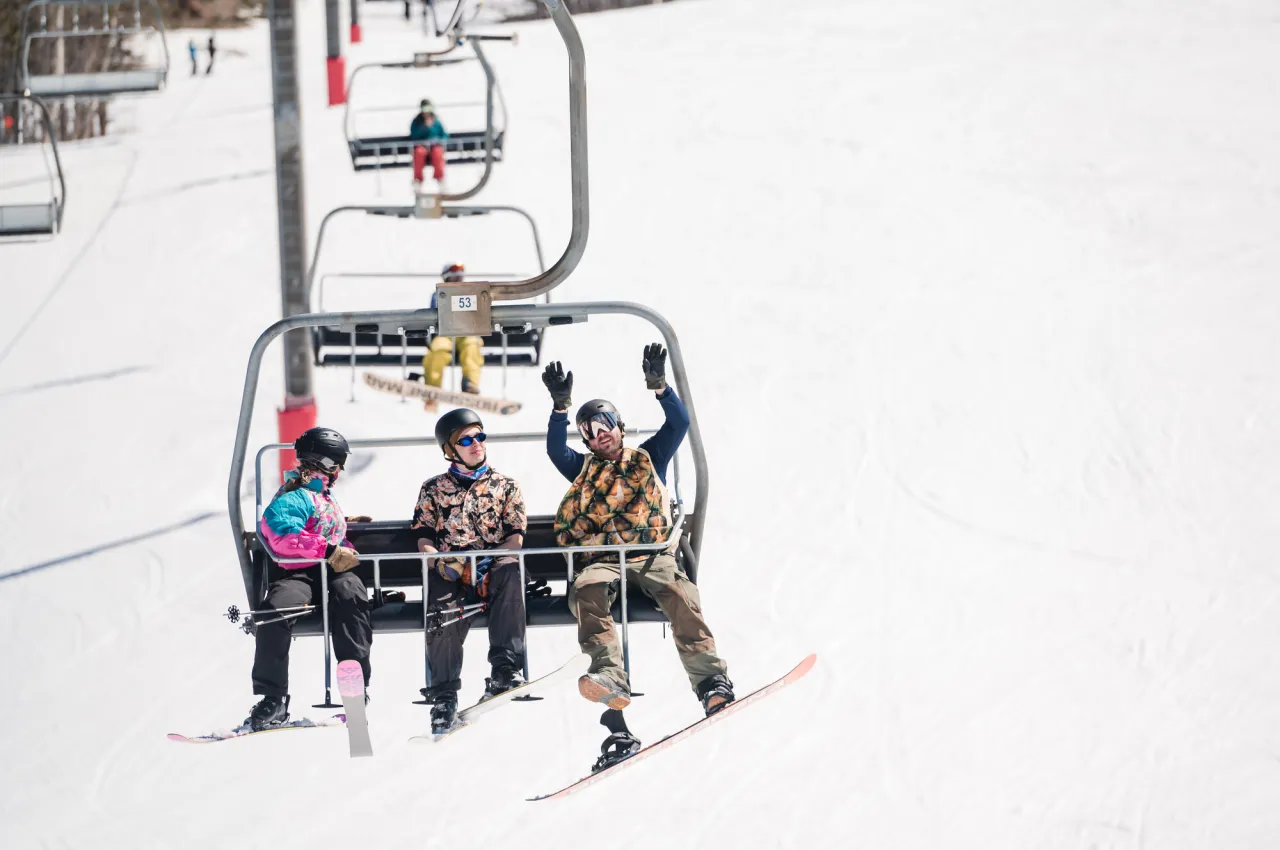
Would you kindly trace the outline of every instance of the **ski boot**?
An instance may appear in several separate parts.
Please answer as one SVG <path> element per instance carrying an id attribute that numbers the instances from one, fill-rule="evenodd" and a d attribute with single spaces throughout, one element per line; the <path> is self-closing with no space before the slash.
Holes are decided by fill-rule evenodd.
<path id="1" fill-rule="evenodd" d="M 451 731 L 457 722 L 457 699 L 456 694 L 439 696 L 433 706 L 431 714 L 431 730 L 433 735 L 444 735 Z"/>
<path id="2" fill-rule="evenodd" d="M 697 688 L 697 695 L 702 703 L 706 717 L 711 716 L 735 700 L 732 682 L 723 674 L 715 674 L 702 681 Z"/>
<path id="3" fill-rule="evenodd" d="M 628 706 L 631 700 L 629 690 L 626 686 L 615 685 L 611 681 L 597 673 L 588 673 L 579 678 L 579 693 L 588 700 L 606 705 L 610 709 L 620 710 Z"/>
<path id="4" fill-rule="evenodd" d="M 474 383 L 468 378 L 464 376 L 461 381 L 461 391 L 465 393 L 474 394 L 479 394 L 480 390 L 478 385 Z"/>
<path id="5" fill-rule="evenodd" d="M 289 721 L 288 707 L 290 696 L 265 695 L 252 709 L 250 716 L 245 720 L 243 726 L 248 726 L 255 732 L 282 725 Z"/>
<path id="6" fill-rule="evenodd" d="M 624 760 L 641 749 L 641 742 L 628 730 L 621 710 L 609 709 L 602 714 L 600 721 L 611 733 L 601 745 L 601 754 L 592 767 L 592 773 L 596 773 Z"/>
<path id="7" fill-rule="evenodd" d="M 521 671 L 506 664 L 495 664 L 492 669 L 491 677 L 486 678 L 485 695 L 481 698 L 482 702 L 500 694 L 526 684 Z"/>

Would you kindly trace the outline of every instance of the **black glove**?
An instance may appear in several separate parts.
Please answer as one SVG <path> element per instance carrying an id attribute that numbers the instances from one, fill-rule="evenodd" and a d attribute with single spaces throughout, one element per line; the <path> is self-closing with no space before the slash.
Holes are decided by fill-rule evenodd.
<path id="1" fill-rule="evenodd" d="M 567 410 L 571 401 L 571 394 L 573 382 L 573 374 L 570 370 L 566 375 L 560 362 L 556 361 L 549 364 L 545 369 L 542 376 L 543 382 L 552 396 L 554 410 Z"/>
<path id="2" fill-rule="evenodd" d="M 654 390 L 660 390 L 666 385 L 665 372 L 665 364 L 667 357 L 667 351 L 659 342 L 645 346 L 643 364 L 647 388 Z"/>

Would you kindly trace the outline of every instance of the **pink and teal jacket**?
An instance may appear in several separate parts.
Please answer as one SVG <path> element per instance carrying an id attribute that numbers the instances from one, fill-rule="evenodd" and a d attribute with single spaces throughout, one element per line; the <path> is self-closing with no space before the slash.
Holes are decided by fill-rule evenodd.
<path id="1" fill-rule="evenodd" d="M 282 486 L 265 510 L 259 525 L 259 533 L 264 544 L 278 559 L 309 558 L 324 559 L 328 545 L 346 545 L 346 521 L 345 516 L 320 477 L 316 477 L 296 489 L 286 492 Z M 280 564 L 283 569 L 303 569 L 315 565 L 311 563 Z M 287 472 L 286 482 L 297 477 L 298 472 Z"/>

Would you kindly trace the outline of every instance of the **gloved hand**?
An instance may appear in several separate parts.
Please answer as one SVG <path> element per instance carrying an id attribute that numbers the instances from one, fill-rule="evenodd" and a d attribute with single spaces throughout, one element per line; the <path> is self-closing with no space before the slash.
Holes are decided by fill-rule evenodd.
<path id="1" fill-rule="evenodd" d="M 554 410 L 567 410 L 571 401 L 571 395 L 573 380 L 573 374 L 570 370 L 566 375 L 560 362 L 556 361 L 549 364 L 544 371 L 542 377 L 543 382 L 552 396 Z"/>
<path id="2" fill-rule="evenodd" d="M 340 573 L 350 570 L 359 564 L 359 553 L 352 548 L 330 544 L 326 552 L 326 561 L 336 572 Z"/>
<path id="3" fill-rule="evenodd" d="M 474 577 L 469 561 L 462 574 L 462 581 L 468 585 L 468 590 L 477 597 L 484 598 L 488 596 L 488 587 L 489 573 L 494 561 L 493 557 L 477 558 Z"/>
<path id="4" fill-rule="evenodd" d="M 362 523 L 373 522 L 372 517 L 365 515 L 346 516 L 345 521 L 348 523 Z"/>
<path id="5" fill-rule="evenodd" d="M 666 387 L 665 366 L 668 351 L 659 343 L 652 343 L 644 348 L 644 357 L 642 365 L 645 376 L 647 388 L 658 392 Z"/>

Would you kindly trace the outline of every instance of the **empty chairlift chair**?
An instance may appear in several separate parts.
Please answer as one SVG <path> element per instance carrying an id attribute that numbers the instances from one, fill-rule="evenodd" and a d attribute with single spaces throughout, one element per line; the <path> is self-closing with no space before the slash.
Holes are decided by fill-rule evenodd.
<path id="1" fill-rule="evenodd" d="M 5 185 L 0 190 L 0 241 L 30 240 L 55 237 L 61 226 L 66 195 L 65 182 L 52 121 L 46 105 L 38 98 L 21 95 L 0 95 L 0 172 L 6 175 Z"/>
<path id="2" fill-rule="evenodd" d="M 22 52 L 20 66 L 22 87 L 27 93 L 44 97 L 99 97 L 156 92 L 164 86 L 170 66 L 162 16 L 155 0 L 31 0 L 24 8 L 21 34 Z M 137 39 L 135 46 L 141 46 L 150 52 L 142 67 L 107 68 L 105 59 L 100 69 L 54 73 L 46 55 L 58 41 L 104 38 L 113 52 L 128 39 Z"/>

